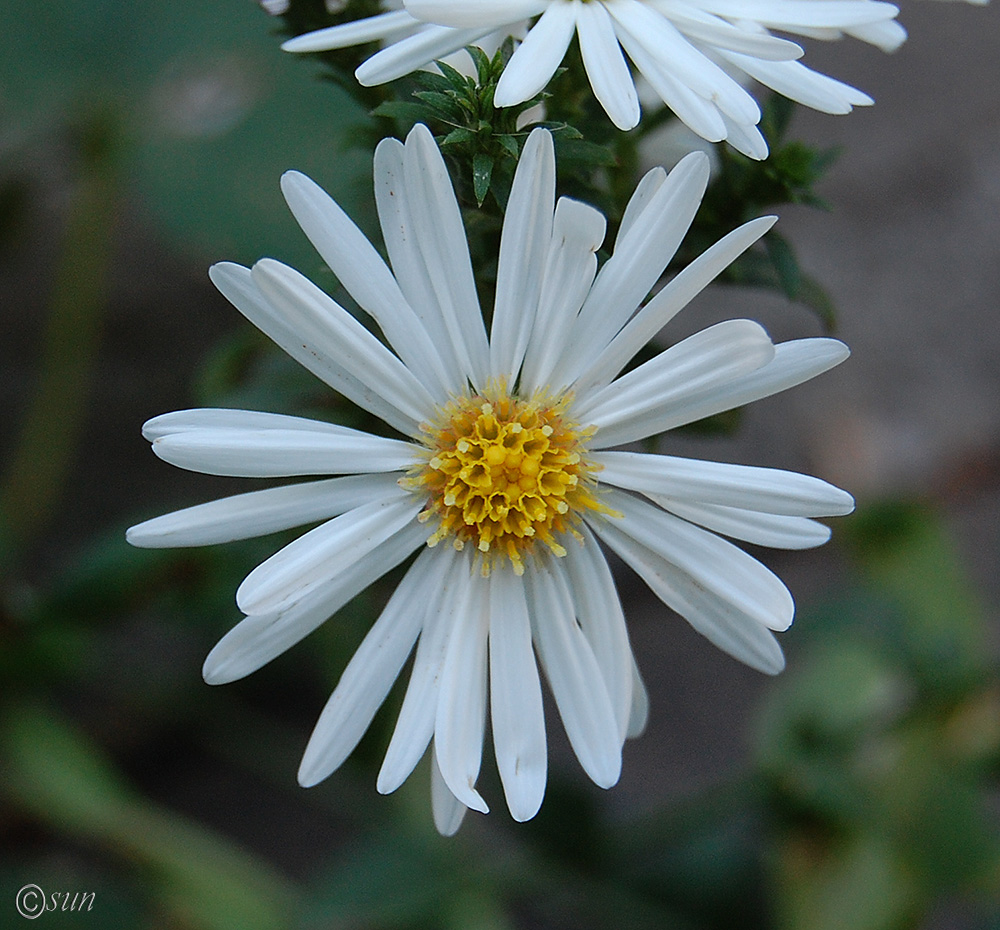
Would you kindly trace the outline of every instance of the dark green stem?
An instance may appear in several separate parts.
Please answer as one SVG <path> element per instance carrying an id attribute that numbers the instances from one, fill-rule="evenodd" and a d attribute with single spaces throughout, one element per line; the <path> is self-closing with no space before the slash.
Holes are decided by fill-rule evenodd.
<path id="1" fill-rule="evenodd" d="M 118 156 L 117 145 L 118 130 L 106 114 L 95 115 L 83 126 L 79 136 L 79 174 L 69 209 L 63 243 L 55 274 L 41 352 L 39 382 L 27 409 L 17 444 L 0 486 L 0 524 L 5 550 L 21 551 L 47 523 L 56 507 L 84 423 L 95 357 L 107 299 L 107 283 L 116 206 Z"/>

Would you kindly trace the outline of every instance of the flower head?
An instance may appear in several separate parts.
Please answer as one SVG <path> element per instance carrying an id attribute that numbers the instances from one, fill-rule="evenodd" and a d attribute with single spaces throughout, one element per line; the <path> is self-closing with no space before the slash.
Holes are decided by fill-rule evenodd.
<path id="1" fill-rule="evenodd" d="M 755 80 L 802 104 L 829 113 L 848 113 L 854 106 L 872 104 L 869 95 L 798 63 L 804 49 L 774 32 L 825 40 L 851 36 L 892 51 L 906 38 L 905 30 L 894 20 L 898 7 L 880 0 L 566 0 L 405 0 L 405 9 L 303 35 L 284 44 L 286 51 L 315 51 L 379 39 L 387 45 L 359 67 L 355 75 L 363 85 L 380 84 L 400 77 L 493 32 L 521 33 L 525 20 L 534 20 L 498 82 L 494 101 L 497 106 L 514 106 L 536 96 L 554 75 L 575 34 L 594 94 L 616 126 L 626 130 L 636 126 L 640 118 L 639 100 L 626 55 L 658 95 L 690 128 L 711 142 L 727 140 L 738 150 L 758 160 L 767 156 L 767 145 L 757 127 L 762 112 L 740 80 Z"/>
<path id="2" fill-rule="evenodd" d="M 203 671 L 210 684 L 240 679 L 302 639 L 362 589 L 415 553 L 416 557 L 340 679 L 307 746 L 298 777 L 305 786 L 325 779 L 349 756 L 415 647 L 410 680 L 378 780 L 380 792 L 395 790 L 432 744 L 433 804 L 439 830 L 453 833 L 468 808 L 487 810 L 477 789 L 488 699 L 496 758 L 509 809 L 518 821 L 534 816 L 545 792 L 547 755 L 539 661 L 572 745 L 587 775 L 604 788 L 618 781 L 623 741 L 643 729 L 646 704 L 615 586 L 598 539 L 620 555 L 665 603 L 721 648 L 763 672 L 779 672 L 784 659 L 773 633 L 792 623 L 793 600 L 777 576 L 724 537 L 797 549 L 824 543 L 830 531 L 812 518 L 850 512 L 851 496 L 816 478 L 796 473 L 613 449 L 800 383 L 844 360 L 848 350 L 833 339 L 804 339 L 775 346 L 761 326 L 747 320 L 724 321 L 681 341 L 625 374 L 620 373 L 644 344 L 774 222 L 758 218 L 728 234 L 646 301 L 694 216 L 708 180 L 707 157 L 692 153 L 669 174 L 656 168 L 641 181 L 628 206 L 610 258 L 597 269 L 606 220 L 591 206 L 556 196 L 552 135 L 539 128 L 529 136 L 516 172 L 501 236 L 495 300 L 489 334 L 483 322 L 459 208 L 439 151 L 426 127 L 417 125 L 404 143 L 384 139 L 375 153 L 376 202 L 392 270 L 330 197 L 305 176 L 290 171 L 281 184 L 296 219 L 345 288 L 382 329 L 388 348 L 307 278 L 269 258 L 248 269 L 227 262 L 211 268 L 213 282 L 246 316 L 307 368 L 405 437 L 386 438 L 324 422 L 243 410 L 195 409 L 155 417 L 143 429 L 161 459 L 211 474 L 276 477 L 332 475 L 195 506 L 133 527 L 128 539 L 139 546 L 190 546 L 226 541 L 319 522 L 250 572 L 236 593 L 245 617 L 211 650 Z"/>

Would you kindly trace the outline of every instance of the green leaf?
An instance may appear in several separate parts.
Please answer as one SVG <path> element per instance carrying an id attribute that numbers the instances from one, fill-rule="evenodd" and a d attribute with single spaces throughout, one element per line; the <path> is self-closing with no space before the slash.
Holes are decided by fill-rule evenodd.
<path id="1" fill-rule="evenodd" d="M 0 723 L 0 741 L 6 757 L 5 790 L 22 811 L 48 825 L 53 831 L 101 846 L 148 870 L 161 903 L 181 925 L 199 930 L 281 930 L 286 927 L 293 891 L 264 865 L 210 831 L 139 796 L 86 736 L 50 709 L 32 703 L 10 707 Z"/>
<path id="2" fill-rule="evenodd" d="M 441 148 L 452 145 L 460 145 L 475 143 L 476 135 L 471 130 L 461 127 L 454 129 L 438 142 Z"/>
<path id="3" fill-rule="evenodd" d="M 799 287 L 795 300 L 807 307 L 815 313 L 826 333 L 832 333 L 836 331 L 837 325 L 837 316 L 835 304 L 826 289 L 812 276 L 800 271 Z"/>
<path id="4" fill-rule="evenodd" d="M 993 788 L 974 767 L 957 764 L 932 717 L 915 720 L 897 744 L 898 759 L 880 799 L 883 811 L 895 830 L 899 843 L 925 886 L 939 892 L 960 890 L 988 876 L 1000 858 L 1000 837 L 988 814 L 988 795 Z"/>
<path id="5" fill-rule="evenodd" d="M 771 251 L 771 237 L 775 235 L 773 229 L 763 241 L 766 250 L 752 249 L 743 253 L 722 273 L 720 280 L 730 283 L 779 291 L 814 312 L 826 332 L 833 332 L 836 328 L 836 309 L 831 297 L 817 280 L 803 271 L 792 251 L 791 245 L 785 240 Z M 796 288 L 793 296 L 788 293 L 791 286 Z"/>
<path id="6" fill-rule="evenodd" d="M 442 74 L 437 72 L 421 70 L 413 73 L 409 78 L 417 87 L 446 94 L 452 93 L 456 90 L 452 82 Z"/>
<path id="7" fill-rule="evenodd" d="M 861 565 L 871 581 L 899 604 L 905 623 L 905 640 L 928 686 L 945 693 L 981 679 L 990 669 L 988 634 L 982 607 L 964 569 L 962 559 L 939 517 L 919 504 L 891 503 L 880 506 L 869 506 L 847 523 Z"/>
<path id="8" fill-rule="evenodd" d="M 478 206 L 482 206 L 490 187 L 490 182 L 494 165 L 494 160 L 490 155 L 479 153 L 473 157 L 473 187 Z"/>
<path id="9" fill-rule="evenodd" d="M 429 926 L 440 926 L 440 921 L 434 919 L 466 884 L 473 884 L 474 863 L 459 861 L 435 838 L 410 831 L 404 828 L 374 833 L 361 839 L 322 879 L 313 893 L 305 921 L 306 928 L 327 928 L 332 925 L 373 926 L 412 924 L 425 920 Z"/>
<path id="10" fill-rule="evenodd" d="M 583 170 L 602 167 L 614 167 L 617 163 L 616 156 L 607 147 L 578 138 L 572 138 L 573 132 L 567 126 L 563 131 L 554 133 L 554 139 L 558 163 L 563 166 L 570 164 L 574 165 L 576 169 Z"/>
<path id="11" fill-rule="evenodd" d="M 410 101 L 385 101 L 372 110 L 372 115 L 397 120 L 403 123 L 413 124 L 427 118 L 428 109 L 426 105 L 421 104 Z"/>
<path id="12" fill-rule="evenodd" d="M 761 123 L 761 129 L 771 146 L 779 145 L 784 139 L 789 128 L 792 116 L 796 110 L 794 102 L 783 95 L 774 93 L 769 96 L 763 108 Z"/>
<path id="13" fill-rule="evenodd" d="M 859 760 L 910 710 L 911 692 L 906 674 L 865 644 L 840 638 L 815 650 L 806 664 L 799 662 L 795 674 L 783 679 L 771 695 L 758 724 L 758 764 L 771 780 L 784 806 L 840 828 L 870 820 L 876 807 L 869 783 L 858 768 Z"/>
<path id="14" fill-rule="evenodd" d="M 477 77 L 477 81 L 480 85 L 484 85 L 489 82 L 491 75 L 491 60 L 478 46 L 467 46 L 465 50 L 471 56 L 476 69 Z"/>
<path id="15" fill-rule="evenodd" d="M 443 60 L 435 60 L 435 65 L 440 71 L 451 87 L 456 91 L 460 93 L 465 93 L 471 87 L 475 86 L 476 83 Z"/>
<path id="16" fill-rule="evenodd" d="M 777 927 L 792 930 L 890 930 L 911 925 L 910 921 L 924 902 L 924 893 L 892 847 L 876 835 L 861 833 L 848 838 L 827 840 L 821 837 L 801 837 L 784 842 L 778 868 Z"/>
<path id="17" fill-rule="evenodd" d="M 503 149 L 515 159 L 518 159 L 520 155 L 520 148 L 516 138 L 507 132 L 496 137 Z"/>
<path id="18" fill-rule="evenodd" d="M 801 286 L 802 274 L 795 253 L 788 241 L 780 234 L 772 229 L 763 241 L 768 255 L 775 270 L 779 284 L 786 297 L 792 300 L 797 299 Z"/>

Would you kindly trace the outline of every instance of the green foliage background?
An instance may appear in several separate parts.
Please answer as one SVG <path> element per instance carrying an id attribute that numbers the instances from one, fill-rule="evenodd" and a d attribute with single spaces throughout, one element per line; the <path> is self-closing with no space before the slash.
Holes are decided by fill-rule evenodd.
<path id="1" fill-rule="evenodd" d="M 12 389 L 12 429 L 4 437 L 1 494 L 0 691 L 0 913 L 15 926 L 14 895 L 25 884 L 97 894 L 91 913 L 43 913 L 42 925 L 237 930 L 292 928 L 594 928 L 882 930 L 925 927 L 942 908 L 957 908 L 973 930 L 1000 927 L 1000 846 L 995 813 L 1000 742 L 1000 688 L 987 615 L 933 501 L 871 503 L 836 529 L 840 583 L 822 602 L 805 605 L 787 643 L 791 670 L 766 688 L 743 769 L 658 807 L 617 808 L 562 762 L 554 764 L 546 803 L 536 821 L 516 826 L 499 811 L 444 841 L 430 827 L 425 773 L 388 799 L 375 795 L 374 777 L 399 697 L 393 697 L 352 760 L 323 787 L 305 793 L 294 785 L 294 768 L 314 717 L 378 607 L 382 591 L 362 595 L 298 649 L 245 682 L 209 691 L 197 677 L 202 654 L 236 616 L 231 594 L 247 569 L 271 550 L 274 539 L 179 553 L 127 549 L 123 527 L 155 512 L 218 493 L 207 484 L 172 484 L 164 494 L 126 494 L 106 519 L 69 527 L 61 515 L 67 499 L 89 492 L 78 477 L 79 455 L 100 456 L 88 434 L 116 261 L 125 210 L 139 211 L 163 248 L 187 266 L 225 257 L 249 263 L 267 249 L 336 289 L 285 211 L 275 181 L 292 166 L 312 174 L 370 231 L 370 150 L 377 135 L 426 118 L 445 143 L 481 244 L 494 238 L 519 135 L 482 107 L 481 88 L 454 73 L 420 76 L 404 106 L 329 78 L 345 60 L 301 61 L 278 53 L 277 31 L 325 21 L 321 4 L 297 0 L 284 25 L 243 0 L 134 4 L 105 0 L 67 4 L 0 7 L 0 263 L 14 267 L 55 174 L 65 202 L 45 228 L 59 230 L 37 304 L 46 316 L 32 331 L 39 347 L 30 382 Z M 188 320 L 189 344 L 202 360 L 186 401 L 349 417 L 323 390 L 243 327 L 198 329 L 217 304 L 163 308 Z M 728 153 L 686 248 L 693 251 L 774 203 L 813 202 L 813 187 L 833 156 L 790 138 L 790 108 L 774 102 L 767 112 L 774 156 L 759 167 Z M 635 179 L 637 136 L 609 136 L 600 114 L 551 105 L 548 116 L 584 195 L 614 216 Z M 795 259 L 793 244 L 773 236 L 732 271 L 731 281 L 776 289 L 835 324 L 831 302 Z M 378 132 L 366 113 L 379 105 Z M 576 61 L 557 80 L 572 82 Z"/>

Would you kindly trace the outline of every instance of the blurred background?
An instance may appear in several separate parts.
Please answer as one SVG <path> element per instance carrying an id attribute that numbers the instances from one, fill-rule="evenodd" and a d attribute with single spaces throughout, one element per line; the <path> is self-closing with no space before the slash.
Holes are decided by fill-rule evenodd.
<path id="1" fill-rule="evenodd" d="M 312 174 L 368 231 L 374 231 L 369 154 L 362 144 L 366 111 L 307 61 L 279 53 L 278 23 L 251 0 L 39 3 L 0 7 L 0 659 L 0 910 L 3 926 L 18 926 L 17 889 L 94 895 L 90 912 L 46 911 L 39 926 L 221 930 L 253 928 L 589 928 L 947 930 L 1000 929 L 1000 625 L 1000 306 L 1000 8 L 902 0 L 909 41 L 892 57 L 859 43 L 810 43 L 807 63 L 867 90 L 878 103 L 843 118 L 797 112 L 791 134 L 842 153 L 817 191 L 833 208 L 782 207 L 779 228 L 837 307 L 836 334 L 853 348 L 851 360 L 814 382 L 748 409 L 735 436 L 672 439 L 670 452 L 810 471 L 854 492 L 860 507 L 819 551 L 757 554 L 787 582 L 799 605 L 784 675 L 769 680 L 715 651 L 627 574 L 617 573 L 652 708 L 646 735 L 626 746 L 622 782 L 608 793 L 588 783 L 550 714 L 551 780 L 541 814 L 528 825 L 470 813 L 457 838 L 441 840 L 431 826 L 426 771 L 387 799 L 374 786 L 397 695 L 344 768 L 316 789 L 299 789 L 294 772 L 315 718 L 379 605 L 380 592 L 363 595 L 307 640 L 245 681 L 210 689 L 199 677 L 204 654 L 238 618 L 232 593 L 247 570 L 275 547 L 273 539 L 181 552 L 132 550 L 124 544 L 124 527 L 161 512 L 246 489 L 240 482 L 188 474 L 157 461 L 140 435 L 141 422 L 161 412 L 205 404 L 294 411 L 330 403 L 319 385 L 267 347 L 207 281 L 209 263 L 274 255 L 322 282 L 326 272 L 283 206 L 276 180 L 290 166 Z M 822 333 L 816 313 L 769 291 L 716 286 L 685 311 L 677 326 L 692 329 L 735 315 L 759 318 L 777 340 Z M 482 778 L 487 796 L 500 797 L 488 749 Z"/>

